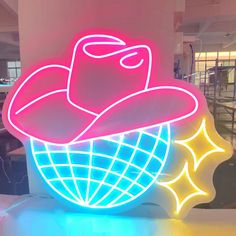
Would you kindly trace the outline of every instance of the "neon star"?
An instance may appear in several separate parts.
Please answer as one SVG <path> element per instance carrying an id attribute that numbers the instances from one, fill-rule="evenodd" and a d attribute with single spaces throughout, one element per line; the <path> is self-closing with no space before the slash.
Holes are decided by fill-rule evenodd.
<path id="1" fill-rule="evenodd" d="M 194 170 L 196 171 L 202 161 L 208 156 L 213 153 L 220 152 L 225 152 L 225 150 L 215 144 L 209 136 L 206 127 L 206 119 L 204 118 L 198 131 L 192 136 L 184 140 L 176 140 L 175 143 L 179 144 L 187 148 L 191 154 L 193 158 L 194 162 Z"/>
<path id="2" fill-rule="evenodd" d="M 173 195 L 175 199 L 176 203 L 176 207 L 175 214 L 178 215 L 185 204 L 190 201 L 190 199 L 194 198 L 198 196 L 204 196 L 208 195 L 208 194 L 200 189 L 193 181 L 190 176 L 189 172 L 188 163 L 186 162 L 183 169 L 179 175 L 175 178 L 167 182 L 158 182 L 159 185 L 164 187 L 168 189 Z"/>

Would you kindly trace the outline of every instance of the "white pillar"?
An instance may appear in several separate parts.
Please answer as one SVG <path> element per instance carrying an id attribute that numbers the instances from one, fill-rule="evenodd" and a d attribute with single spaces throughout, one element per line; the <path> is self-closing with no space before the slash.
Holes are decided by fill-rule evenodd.
<path id="1" fill-rule="evenodd" d="M 24 69 L 43 61 L 54 58 L 62 58 L 72 40 L 80 33 L 92 32 L 94 33 L 98 30 L 104 29 L 104 33 L 111 32 L 117 32 L 128 36 L 126 37 L 137 39 L 141 41 L 146 40 L 153 42 L 158 49 L 157 53 L 159 58 L 158 62 L 154 62 L 157 67 L 157 74 L 152 84 L 156 83 L 158 79 L 165 80 L 172 77 L 173 71 L 174 32 L 174 24 L 173 20 L 174 16 L 175 0 L 150 0 L 148 1 L 138 0 L 72 0 L 68 1 L 62 0 L 19 0 L 19 21 L 20 43 L 21 59 Z M 41 188 L 36 184 L 39 182 L 29 166 L 29 179 L 31 192 L 38 192 Z"/>

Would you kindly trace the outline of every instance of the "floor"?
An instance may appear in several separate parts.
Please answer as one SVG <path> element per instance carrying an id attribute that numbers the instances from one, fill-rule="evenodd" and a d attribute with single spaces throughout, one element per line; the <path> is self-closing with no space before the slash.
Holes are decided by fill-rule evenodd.
<path id="1" fill-rule="evenodd" d="M 62 236 L 115 236 L 155 236 L 159 235 L 166 236 L 197 236 L 201 235 L 216 236 L 236 236 L 236 210 L 228 209 L 218 209 L 214 210 L 204 209 L 192 209 L 187 217 L 183 220 L 168 219 L 161 209 L 157 206 L 141 205 L 133 209 L 126 212 L 114 215 L 99 215 L 74 212 L 63 207 L 55 199 L 36 196 L 23 196 L 10 202 L 9 197 L 0 195 L 0 208 L 3 209 L 0 213 L 0 235 L 9 236 L 15 235 L 20 236 L 49 236 L 53 235 Z"/>

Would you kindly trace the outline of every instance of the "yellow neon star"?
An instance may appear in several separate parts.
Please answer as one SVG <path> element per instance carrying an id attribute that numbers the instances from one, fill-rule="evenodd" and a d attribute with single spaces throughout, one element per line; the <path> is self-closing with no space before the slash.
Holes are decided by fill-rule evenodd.
<path id="1" fill-rule="evenodd" d="M 176 203 L 176 209 L 175 214 L 179 214 L 183 206 L 192 198 L 200 195 L 204 195 L 204 196 L 208 195 L 208 194 L 200 189 L 193 181 L 190 176 L 189 172 L 188 163 L 186 162 L 183 169 L 179 175 L 175 178 L 174 179 L 167 182 L 158 182 L 158 184 L 168 189 L 173 195 L 175 199 Z"/>
<path id="2" fill-rule="evenodd" d="M 208 156 L 213 153 L 220 152 L 225 152 L 225 150 L 216 145 L 211 139 L 208 134 L 206 127 L 206 121 L 204 118 L 198 131 L 192 136 L 191 137 L 184 140 L 176 140 L 175 143 L 182 145 L 188 149 L 192 155 L 194 162 L 194 170 L 196 171 L 201 162 Z"/>

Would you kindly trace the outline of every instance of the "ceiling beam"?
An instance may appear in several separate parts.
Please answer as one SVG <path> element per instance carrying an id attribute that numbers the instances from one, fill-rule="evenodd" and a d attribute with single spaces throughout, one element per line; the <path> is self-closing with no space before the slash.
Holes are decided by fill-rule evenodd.
<path id="1" fill-rule="evenodd" d="M 208 20 L 205 22 L 200 24 L 198 34 L 197 32 L 197 37 L 199 37 L 205 32 L 206 32 L 209 27 L 213 24 L 213 20 Z"/>
<path id="2" fill-rule="evenodd" d="M 18 26 L 16 25 L 2 25 L 4 26 L 0 26 L 0 33 L 17 32 L 18 32 Z"/>
<path id="3" fill-rule="evenodd" d="M 0 4 L 9 12 L 13 15 L 16 16 L 18 16 L 18 0 L 0 0 Z"/>
<path id="4" fill-rule="evenodd" d="M 187 2 L 186 7 L 185 21 L 190 22 L 195 22 L 198 20 L 205 20 L 210 19 L 214 17 L 222 17 L 231 15 L 235 15 L 236 0 L 218 0 L 214 1 L 206 0 L 202 1 L 198 0 L 192 0 L 190 1 L 185 1 Z"/>
<path id="5" fill-rule="evenodd" d="M 233 45 L 234 44 L 236 44 L 236 34 L 233 34 L 230 38 L 230 40 L 226 43 L 223 44 L 223 47 L 224 49 L 229 47 Z"/>
<path id="6" fill-rule="evenodd" d="M 17 37 L 14 37 L 14 34 L 0 34 L 0 42 L 5 43 L 10 45 L 19 46 L 19 42 Z"/>

